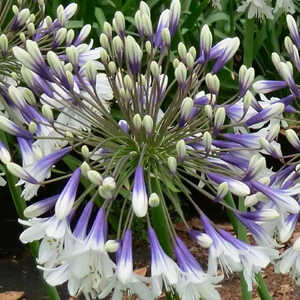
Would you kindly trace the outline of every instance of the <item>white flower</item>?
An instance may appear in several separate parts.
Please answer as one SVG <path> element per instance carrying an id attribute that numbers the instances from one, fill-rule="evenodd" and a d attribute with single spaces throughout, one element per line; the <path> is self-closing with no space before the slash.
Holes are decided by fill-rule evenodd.
<path id="1" fill-rule="evenodd" d="M 277 13 L 281 8 L 286 13 L 294 14 L 295 12 L 295 6 L 293 2 L 293 0 L 277 0 L 276 3 L 275 10 L 274 8 L 274 13 Z"/>
<path id="2" fill-rule="evenodd" d="M 244 1 L 237 9 L 238 12 L 244 12 L 248 9 L 248 18 L 251 19 L 255 17 L 260 18 L 261 18 L 265 17 L 269 19 L 273 19 L 272 8 L 264 1 L 266 0 L 244 0 Z"/>
<path id="3" fill-rule="evenodd" d="M 299 285 L 300 283 L 300 238 L 298 238 L 294 243 L 292 247 L 286 250 L 281 256 L 281 260 L 276 264 L 275 271 L 284 274 L 290 273 L 296 280 L 296 284 Z"/>

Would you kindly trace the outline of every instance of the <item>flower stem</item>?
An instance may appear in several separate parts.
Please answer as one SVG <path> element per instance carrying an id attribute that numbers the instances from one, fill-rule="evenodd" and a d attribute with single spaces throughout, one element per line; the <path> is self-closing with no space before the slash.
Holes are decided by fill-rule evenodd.
<path id="1" fill-rule="evenodd" d="M 245 23 L 245 30 L 243 46 L 244 54 L 244 63 L 246 66 L 247 67 L 251 67 L 253 62 L 254 54 L 254 36 L 255 26 L 254 19 L 247 19 Z"/>

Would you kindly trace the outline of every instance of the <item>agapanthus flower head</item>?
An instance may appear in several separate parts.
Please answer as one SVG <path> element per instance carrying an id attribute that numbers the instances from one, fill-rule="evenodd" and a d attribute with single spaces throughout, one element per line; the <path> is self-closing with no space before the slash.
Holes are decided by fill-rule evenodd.
<path id="1" fill-rule="evenodd" d="M 261 96 L 257 100 L 250 90 L 255 75 L 253 69 L 242 66 L 235 79 L 240 91 L 224 102 L 222 81 L 217 74 L 234 56 L 239 46 L 239 38 L 234 37 L 215 42 L 207 24 L 200 31 L 200 48 L 198 54 L 195 47 L 188 48 L 183 42 L 177 44 L 178 56 L 170 62 L 172 39 L 180 23 L 180 1 L 173 0 L 169 9 L 162 12 L 157 26 L 151 22 L 151 13 L 147 4 L 142 1 L 135 17 L 137 34 L 132 35 L 126 32 L 127 20 L 121 12 L 116 12 L 112 24 L 105 22 L 100 38 L 101 47 L 93 49 L 92 43 L 86 41 L 91 26 L 84 26 L 76 37 L 74 31 L 56 31 L 54 45 L 58 45 L 66 33 L 66 48 L 61 47 L 59 53 L 50 50 L 46 56 L 37 38 L 50 33 L 48 29 L 60 30 L 74 11 L 74 5 L 58 9 L 58 18 L 52 22 L 48 19 L 41 26 L 44 30 L 12 49 L 21 68 L 22 81 L 17 80 L 17 86 L 8 87 L 4 98 L 8 107 L 5 116 L 0 116 L 0 128 L 17 138 L 22 157 L 22 164 L 14 163 L 6 153 L 2 160 L 13 174 L 17 175 L 25 185 L 22 196 L 31 201 L 41 186 L 57 182 L 65 183 L 59 194 L 31 204 L 24 213 L 30 219 L 22 222 L 29 227 L 20 235 L 23 242 L 43 240 L 39 262 L 47 281 L 54 286 L 67 281 L 71 295 L 81 294 L 103 298 L 113 292 L 114 299 L 122 299 L 123 293 L 136 294 L 143 299 L 153 299 L 165 291 L 177 291 L 183 299 L 220 298 L 214 287 L 219 264 L 224 274 L 243 270 L 250 290 L 254 281 L 254 274 L 269 263 L 276 255 L 274 237 L 265 227 L 277 217 L 281 219 L 299 213 L 298 195 L 299 185 L 294 177 L 285 183 L 281 172 L 274 177 L 266 162 L 268 156 L 285 163 L 286 159 L 277 140 L 281 127 L 283 114 L 291 110 L 291 102 L 299 96 L 289 63 L 279 61 L 282 79 L 278 85 L 290 88 L 293 97 L 271 100 Z M 197 190 L 210 200 L 232 211 L 263 246 L 247 245 L 218 229 L 201 210 L 200 203 L 191 196 L 190 189 Z M 152 260 L 150 278 L 137 275 L 134 271 L 132 225 L 136 222 L 146 223 L 147 219 Z M 184 222 L 192 238 L 209 251 L 208 276 L 177 235 L 172 221 L 171 206 Z M 150 224 L 153 211 L 158 209 L 162 212 L 162 223 L 174 243 L 175 261 L 160 244 Z M 200 215 L 206 233 L 197 232 L 188 226 L 178 196 L 180 190 L 183 197 Z M 238 197 L 247 197 L 246 203 L 253 211 L 245 212 L 229 207 L 224 200 L 229 192 Z M 62 177 L 51 171 L 54 165 L 59 168 L 61 159 L 67 164 L 72 159 L 66 155 L 76 156 L 71 169 L 64 168 Z M 112 213 L 118 221 L 117 232 L 107 229 Z M 298 141 L 291 133 L 289 138 L 297 150 Z M 298 172 L 294 161 L 286 172 Z M 47 257 L 45 249 L 51 249 L 51 255 Z M 115 253 L 115 259 L 109 256 L 108 252 Z M 265 204 L 273 207 L 260 207 Z M 50 245 L 55 239 L 54 248 Z"/>

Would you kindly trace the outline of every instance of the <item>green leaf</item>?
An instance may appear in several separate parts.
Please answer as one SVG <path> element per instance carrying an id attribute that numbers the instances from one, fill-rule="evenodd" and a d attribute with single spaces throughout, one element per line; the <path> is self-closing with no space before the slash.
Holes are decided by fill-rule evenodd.
<path id="1" fill-rule="evenodd" d="M 95 16 L 97 21 L 99 25 L 100 32 L 104 31 L 103 30 L 103 25 L 106 20 L 105 15 L 102 9 L 98 7 L 96 7 L 95 10 Z"/>
<path id="2" fill-rule="evenodd" d="M 230 20 L 230 16 L 227 14 L 223 12 L 219 12 L 219 13 L 212 14 L 207 18 L 205 19 L 205 23 L 209 25 L 216 22 L 220 21 L 224 21 L 229 22 Z"/>

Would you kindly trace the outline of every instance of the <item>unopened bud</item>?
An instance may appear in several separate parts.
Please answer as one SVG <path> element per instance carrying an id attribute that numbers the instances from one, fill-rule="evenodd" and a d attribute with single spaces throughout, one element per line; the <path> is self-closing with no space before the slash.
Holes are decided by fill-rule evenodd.
<path id="1" fill-rule="evenodd" d="M 196 48 L 192 46 L 191 48 L 190 46 L 188 53 L 190 53 L 194 59 L 195 61 L 197 54 Z"/>
<path id="2" fill-rule="evenodd" d="M 31 121 L 28 126 L 28 128 L 29 132 L 33 134 L 34 133 L 36 132 L 37 128 L 37 124 L 35 122 Z"/>
<path id="3" fill-rule="evenodd" d="M 152 193 L 149 198 L 149 206 L 152 207 L 156 207 L 160 204 L 160 200 L 159 196 L 155 193 Z"/>
<path id="4" fill-rule="evenodd" d="M 193 67 L 194 63 L 194 57 L 189 53 L 187 53 L 186 60 L 186 64 L 189 69 Z"/>
<path id="5" fill-rule="evenodd" d="M 109 60 L 109 55 L 108 55 L 106 50 L 105 49 L 101 47 L 99 51 L 100 51 L 100 59 L 101 61 L 104 65 L 108 64 Z"/>
<path id="6" fill-rule="evenodd" d="M 97 71 L 96 63 L 95 62 L 90 60 L 86 63 L 84 71 L 85 71 L 85 75 L 88 81 L 93 85 L 95 85 L 96 81 Z"/>
<path id="7" fill-rule="evenodd" d="M 186 155 L 186 145 L 184 140 L 182 139 L 183 140 L 179 140 L 176 145 L 176 149 L 179 161 L 183 161 Z"/>
<path id="8" fill-rule="evenodd" d="M 211 149 L 212 143 L 212 138 L 211 134 L 207 131 L 203 134 L 203 142 L 205 149 L 206 153 L 209 153 Z"/>
<path id="9" fill-rule="evenodd" d="M 172 63 L 175 70 L 177 68 L 180 62 L 177 58 L 175 58 Z"/>
<path id="10" fill-rule="evenodd" d="M 101 32 L 100 39 L 100 45 L 105 49 L 109 49 L 110 45 L 109 40 L 106 34 L 102 33 Z"/>
<path id="11" fill-rule="evenodd" d="M 114 16 L 113 23 L 114 28 L 118 35 L 123 35 L 125 31 L 125 19 L 123 13 L 119 11 L 117 11 Z"/>
<path id="12" fill-rule="evenodd" d="M 170 170 L 173 175 L 176 173 L 177 165 L 177 161 L 175 157 L 168 157 L 168 166 Z"/>
<path id="13" fill-rule="evenodd" d="M 116 240 L 107 240 L 105 244 L 105 250 L 110 253 L 114 253 L 117 252 L 120 246 L 120 243 Z"/>
<path id="14" fill-rule="evenodd" d="M 221 199 L 225 197 L 227 194 L 229 190 L 228 183 L 226 182 L 224 182 L 220 184 L 217 189 L 217 198 Z"/>
<path id="15" fill-rule="evenodd" d="M 69 29 L 67 32 L 66 37 L 66 44 L 67 46 L 71 45 L 74 39 L 75 35 L 75 33 L 73 29 Z"/>
<path id="16" fill-rule="evenodd" d="M 223 107 L 219 107 L 216 111 L 214 121 L 214 125 L 217 130 L 219 130 L 223 125 L 225 121 L 226 115 L 225 108 Z"/>
<path id="17" fill-rule="evenodd" d="M 189 97 L 187 97 L 183 99 L 181 106 L 181 116 L 180 116 L 184 123 L 187 120 L 193 107 L 194 103 L 193 99 Z"/>
<path id="18" fill-rule="evenodd" d="M 83 145 L 81 148 L 81 152 L 84 157 L 87 158 L 89 157 L 90 153 L 89 149 L 87 145 Z"/>
<path id="19" fill-rule="evenodd" d="M 91 183 L 95 184 L 96 185 L 101 185 L 103 183 L 103 179 L 99 172 L 98 172 L 94 170 L 90 170 L 87 172 L 87 176 Z"/>
<path id="20" fill-rule="evenodd" d="M 109 23 L 105 21 L 103 25 L 103 31 L 108 38 L 111 39 L 112 37 L 112 28 L 110 24 L 111 23 Z"/>
<path id="21" fill-rule="evenodd" d="M 208 104 L 204 106 L 204 110 L 206 115 L 207 115 L 208 119 L 209 119 L 211 120 L 213 115 L 213 111 L 211 105 Z"/>
<path id="22" fill-rule="evenodd" d="M 146 52 L 149 56 L 151 54 L 152 50 L 152 45 L 150 41 L 146 41 L 145 46 Z"/>
<path id="23" fill-rule="evenodd" d="M 175 70 L 175 77 L 179 84 L 183 86 L 185 83 L 187 75 L 187 70 L 184 64 L 180 62 Z"/>
<path id="24" fill-rule="evenodd" d="M 129 75 L 125 75 L 124 78 L 124 85 L 127 90 L 132 91 L 134 87 L 133 82 L 130 76 Z"/>
<path id="25" fill-rule="evenodd" d="M 203 52 L 206 58 L 207 58 L 210 52 L 212 44 L 212 35 L 210 30 L 208 26 L 208 25 L 205 24 L 202 28 L 200 35 L 200 48 Z"/>
<path id="26" fill-rule="evenodd" d="M 156 61 L 152 61 L 150 65 L 150 69 L 152 74 L 154 78 L 158 79 L 160 74 L 160 69 L 158 63 Z"/>
<path id="27" fill-rule="evenodd" d="M 185 43 L 180 42 L 178 45 L 178 53 L 180 58 L 185 61 L 187 53 L 187 50 L 185 45 L 183 44 Z"/>
<path id="28" fill-rule="evenodd" d="M 86 178 L 89 171 L 90 171 L 90 167 L 87 162 L 83 162 L 80 167 L 82 173 Z"/>
<path id="29" fill-rule="evenodd" d="M 153 128 L 153 120 L 151 116 L 147 115 L 145 115 L 143 119 L 142 124 L 148 136 L 151 136 Z"/>
<path id="30" fill-rule="evenodd" d="M 171 37 L 170 32 L 168 28 L 163 28 L 161 32 L 161 36 L 164 43 L 166 47 L 169 47 L 171 43 Z"/>
<path id="31" fill-rule="evenodd" d="M 293 129 L 289 129 L 285 131 L 286 137 L 291 145 L 295 148 L 298 149 L 300 149 L 300 142 L 299 138 L 296 133 Z"/>
<path id="32" fill-rule="evenodd" d="M 116 74 L 117 71 L 117 67 L 115 62 L 111 61 L 110 63 L 109 61 L 108 68 L 109 72 L 111 75 Z"/>
<path id="33" fill-rule="evenodd" d="M 142 120 L 140 114 L 136 114 L 136 116 L 135 114 L 133 118 L 132 122 L 133 120 L 133 124 L 135 128 L 135 129 L 139 131 L 141 129 L 142 125 Z"/>
<path id="34" fill-rule="evenodd" d="M 42 107 L 42 113 L 44 117 L 48 120 L 52 122 L 54 119 L 54 117 L 52 109 L 48 104 L 44 104 Z"/>
<path id="35" fill-rule="evenodd" d="M 213 75 L 210 73 L 208 73 L 205 78 L 206 84 L 208 89 L 210 93 L 212 93 L 216 95 L 218 95 L 220 87 L 220 82 L 217 76 L 218 75 Z"/>
<path id="36" fill-rule="evenodd" d="M 66 48 L 66 53 L 68 57 L 68 58 L 72 65 L 78 65 L 78 57 L 79 55 L 77 50 L 75 46 L 72 45 L 72 46 Z"/>

